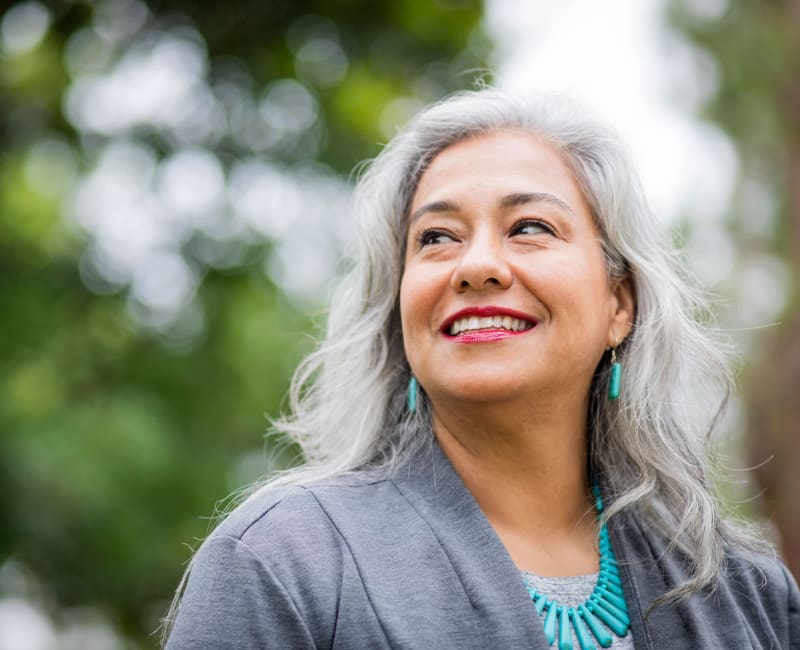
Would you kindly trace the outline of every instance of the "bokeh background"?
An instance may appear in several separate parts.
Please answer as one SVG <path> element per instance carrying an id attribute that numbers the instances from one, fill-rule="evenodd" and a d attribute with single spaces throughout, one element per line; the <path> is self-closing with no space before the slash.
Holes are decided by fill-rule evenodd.
<path id="1" fill-rule="evenodd" d="M 733 511 L 764 524 L 796 575 L 800 574 L 800 323 L 797 312 L 800 247 L 800 4 L 797 0 L 622 0 L 616 2 L 521 0 L 240 0 L 234 3 L 142 0 L 38 0 L 0 5 L 0 649 L 150 648 L 185 563 L 225 495 L 267 473 L 299 461 L 298 449 L 268 433 L 268 419 L 279 414 L 291 372 L 325 321 L 324 303 L 352 237 L 349 207 L 353 167 L 372 156 L 419 107 L 480 80 L 509 88 L 556 88 L 580 96 L 621 130 L 631 146 L 654 209 L 683 251 L 683 260 L 713 291 L 720 316 L 715 326 L 737 346 L 740 387 L 721 429 L 721 490 Z"/>

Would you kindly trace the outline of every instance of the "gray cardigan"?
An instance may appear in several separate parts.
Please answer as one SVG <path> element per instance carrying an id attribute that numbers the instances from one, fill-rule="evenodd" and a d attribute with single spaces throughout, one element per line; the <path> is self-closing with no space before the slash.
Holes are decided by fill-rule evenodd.
<path id="1" fill-rule="evenodd" d="M 267 491 L 244 504 L 220 525 L 198 551 L 167 648 L 305 648 L 473 648 L 488 649 L 547 648 L 541 617 L 537 616 L 516 566 L 478 506 L 438 445 L 434 445 L 394 476 L 365 472 L 308 485 Z M 694 595 L 687 603 L 657 607 L 645 618 L 646 606 L 684 579 L 687 566 L 677 552 L 665 553 L 665 541 L 625 513 L 609 526 L 628 604 L 635 647 L 660 650 L 695 649 L 800 648 L 800 593 L 791 575 L 779 561 L 730 550 L 725 575 L 712 595 Z"/>

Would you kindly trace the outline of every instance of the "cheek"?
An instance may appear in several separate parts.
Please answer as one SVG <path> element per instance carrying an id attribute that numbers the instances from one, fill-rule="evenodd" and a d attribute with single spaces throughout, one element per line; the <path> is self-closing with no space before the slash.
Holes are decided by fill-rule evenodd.
<path id="1" fill-rule="evenodd" d="M 419 374 L 419 361 L 417 353 L 423 345 L 420 324 L 420 316 L 421 308 L 419 304 L 419 295 L 412 279 L 408 274 L 404 273 L 401 283 L 399 300 L 402 338 L 406 358 L 414 374 Z"/>
<path id="2" fill-rule="evenodd" d="M 413 307 L 409 304 L 409 291 L 404 276 L 401 282 L 399 302 L 401 323 L 402 332 L 404 343 L 408 338 L 408 329 L 409 327 L 408 318 Z"/>
<path id="3" fill-rule="evenodd" d="M 584 258 L 578 257 L 570 257 L 539 271 L 535 276 L 536 285 L 541 288 L 541 297 L 555 313 L 561 312 L 572 317 L 580 315 L 596 322 L 604 320 L 609 313 L 609 303 L 611 292 L 604 263 L 588 255 Z"/>
<path id="4" fill-rule="evenodd" d="M 410 348 L 423 348 L 429 344 L 428 339 L 435 328 L 437 319 L 441 318 L 442 282 L 431 267 L 412 263 L 406 267 L 401 281 L 399 302 L 403 337 L 406 350 Z"/>
<path id="5" fill-rule="evenodd" d="M 414 261 L 407 248 L 403 263 L 403 268 L 400 283 L 400 294 L 399 298 L 400 302 L 401 316 L 404 321 L 407 310 L 407 305 L 413 297 L 414 293 L 415 275 L 415 266 Z M 411 245 L 409 241 L 407 247 Z"/>
<path id="6" fill-rule="evenodd" d="M 414 331 L 418 325 L 421 312 L 424 308 L 421 304 L 421 294 L 419 284 L 416 280 L 415 275 L 413 271 L 406 270 L 403 275 L 401 281 L 399 303 L 403 338 L 407 345 L 409 338 L 413 338 Z"/>

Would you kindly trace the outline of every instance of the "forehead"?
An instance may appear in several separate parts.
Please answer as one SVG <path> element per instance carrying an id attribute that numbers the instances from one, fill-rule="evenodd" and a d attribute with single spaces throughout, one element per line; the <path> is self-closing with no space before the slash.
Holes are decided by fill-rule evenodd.
<path id="1" fill-rule="evenodd" d="M 547 192 L 553 194 L 575 209 L 589 209 L 575 176 L 570 167 L 555 147 L 534 134 L 520 131 L 497 131 L 464 139 L 445 148 L 435 156 L 421 176 L 412 200 L 412 209 L 425 202 L 455 198 L 455 194 L 486 198 L 491 195 L 519 192 Z"/>

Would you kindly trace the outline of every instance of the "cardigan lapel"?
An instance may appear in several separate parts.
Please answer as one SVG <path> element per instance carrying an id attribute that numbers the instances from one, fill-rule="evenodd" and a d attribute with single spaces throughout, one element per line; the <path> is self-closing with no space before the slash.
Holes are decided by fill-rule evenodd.
<path id="1" fill-rule="evenodd" d="M 489 637 L 509 648 L 546 647 L 542 623 L 529 597 L 520 573 L 494 529 L 438 444 L 434 440 L 397 473 L 394 483 L 415 511 L 427 525 L 441 544 L 461 582 L 475 614 L 481 618 Z M 499 638 L 493 637 L 490 631 L 493 626 Z"/>
<path id="2" fill-rule="evenodd" d="M 645 619 L 640 586 L 651 592 L 655 589 L 659 593 L 658 579 L 653 573 L 654 562 L 647 562 L 642 558 L 647 557 L 637 545 L 644 543 L 644 537 L 636 529 L 636 523 L 628 513 L 621 513 L 609 521 L 607 525 L 612 546 L 617 562 L 630 620 L 630 629 L 634 639 L 636 650 L 650 650 L 656 648 L 653 644 L 647 623 L 649 619 Z M 678 616 L 677 620 L 661 621 L 668 624 L 665 629 L 671 629 L 676 633 L 684 627 Z M 674 612 L 665 612 L 663 607 L 654 611 L 651 616 L 674 618 Z M 608 498 L 604 493 L 604 499 Z"/>

